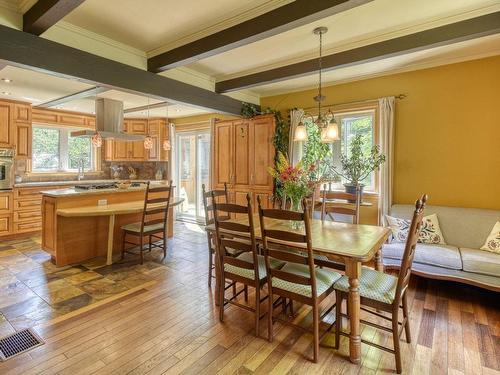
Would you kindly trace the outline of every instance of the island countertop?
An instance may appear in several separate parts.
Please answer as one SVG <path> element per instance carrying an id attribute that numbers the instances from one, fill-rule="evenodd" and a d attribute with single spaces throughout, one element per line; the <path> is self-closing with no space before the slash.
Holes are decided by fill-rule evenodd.
<path id="1" fill-rule="evenodd" d="M 112 179 L 99 179 L 95 180 L 80 180 L 50 181 L 41 181 L 23 182 L 14 184 L 13 188 L 47 187 L 49 191 L 51 186 L 64 186 L 87 185 L 95 184 L 116 183 L 128 181 L 134 183 L 145 183 L 149 180 L 128 180 L 124 179 L 120 180 Z M 168 183 L 168 180 L 151 180 L 151 183 Z"/>
<path id="2" fill-rule="evenodd" d="M 43 195 L 56 198 L 58 197 L 81 196 L 86 195 L 107 193 L 111 194 L 120 193 L 124 193 L 138 191 L 142 191 L 146 190 L 146 184 L 141 182 L 141 185 L 136 187 L 129 187 L 125 189 L 118 188 L 98 189 L 82 189 L 72 188 L 60 189 L 46 190 L 40 191 Z M 168 186 L 162 181 L 151 181 L 151 186 Z"/>

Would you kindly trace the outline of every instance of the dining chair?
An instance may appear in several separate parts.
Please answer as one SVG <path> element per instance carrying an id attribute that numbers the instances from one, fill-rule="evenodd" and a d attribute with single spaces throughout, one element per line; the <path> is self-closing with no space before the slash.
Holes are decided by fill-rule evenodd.
<path id="1" fill-rule="evenodd" d="M 205 185 L 206 184 L 202 184 L 202 196 L 204 208 L 205 218 L 205 224 L 206 226 L 214 223 L 213 206 L 213 201 L 218 200 L 222 203 L 229 203 L 229 196 L 226 182 L 224 184 L 224 190 L 215 190 L 207 191 Z M 208 286 L 211 287 L 212 282 L 212 278 L 215 278 L 214 272 L 215 268 L 214 258 L 215 254 L 215 242 L 213 236 L 211 232 L 207 231 L 207 238 L 209 261 Z M 224 217 L 220 216 L 219 220 L 228 220 L 230 217 Z"/>
<path id="2" fill-rule="evenodd" d="M 332 214 L 339 214 L 351 216 L 353 224 L 359 224 L 361 197 L 361 193 L 359 185 L 356 187 L 356 191 L 354 194 L 332 190 L 332 185 L 329 183 L 324 185 L 322 195 L 321 216 L 321 220 L 324 221 L 328 216 L 331 220 L 335 220 Z M 352 206 L 344 206 L 328 205 L 328 201 L 335 200 L 347 200 Z"/>
<path id="3" fill-rule="evenodd" d="M 313 253 L 309 209 L 305 198 L 302 202 L 303 212 L 298 212 L 275 209 L 263 209 L 259 198 L 258 206 L 261 233 L 268 277 L 268 293 L 270 297 L 268 301 L 268 337 L 271 342 L 273 338 L 273 323 L 277 320 L 303 330 L 303 328 L 273 314 L 273 296 L 277 295 L 285 300 L 285 311 L 287 310 L 286 299 L 290 300 L 290 308 L 293 316 L 293 306 L 292 301 L 297 301 L 312 307 L 313 317 L 313 324 L 312 331 L 314 338 L 313 361 L 318 362 L 319 344 L 323 335 L 330 331 L 333 326 L 332 323 L 320 338 L 319 331 L 319 321 L 334 308 L 335 303 L 320 313 L 319 308 L 320 303 L 324 300 L 334 291 L 333 286 L 336 281 L 342 277 L 339 273 L 330 270 L 315 268 Z M 290 221 L 298 222 L 305 229 L 301 230 L 291 230 Z M 288 249 L 295 248 L 297 252 L 284 251 L 279 247 L 274 249 L 273 244 L 281 245 L 285 244 Z M 273 262 L 277 260 L 286 263 L 282 268 L 273 267 Z"/>
<path id="4" fill-rule="evenodd" d="M 394 354 L 397 373 L 402 373 L 402 367 L 399 339 L 404 329 L 407 343 L 411 343 L 411 339 L 408 311 L 407 292 L 416 245 L 421 227 L 423 214 L 428 195 L 423 195 L 416 203 L 402 260 L 400 271 L 397 277 L 365 267 L 362 267 L 359 283 L 359 291 L 362 310 L 393 323 L 391 328 L 361 319 L 361 323 L 392 333 L 393 339 L 393 349 L 362 339 L 362 342 Z M 338 349 L 340 335 L 349 336 L 342 331 L 342 318 L 347 316 L 341 312 L 342 300 L 347 299 L 349 287 L 348 277 L 344 276 L 335 283 L 337 305 L 336 314 L 336 345 Z M 403 318 L 399 323 L 399 308 L 402 308 Z M 391 313 L 389 317 L 379 312 Z"/>
<path id="5" fill-rule="evenodd" d="M 227 203 L 217 203 L 215 199 L 215 193 L 212 193 L 212 197 L 215 228 L 216 255 L 218 260 L 221 280 L 229 280 L 233 283 L 238 282 L 244 284 L 244 289 L 236 293 L 229 299 L 225 299 L 225 283 L 220 282 L 219 291 L 219 319 L 223 322 L 225 306 L 231 304 L 255 313 L 255 334 L 259 337 L 259 324 L 261 317 L 261 304 L 268 296 L 261 297 L 261 290 L 267 280 L 266 266 L 264 257 L 258 254 L 254 228 L 253 213 L 250 194 L 246 196 L 247 202 L 246 206 Z M 255 288 L 255 303 L 253 307 L 236 302 L 235 298 L 244 291 L 246 301 L 248 297 L 248 286 Z M 245 224 L 224 219 L 228 216 L 232 218 L 234 214 L 248 218 Z M 273 267 L 280 268 L 285 263 L 272 260 Z M 241 254 L 235 257 L 232 252 L 237 249 Z M 220 221 L 220 217 L 225 218 Z M 231 254 L 228 250 L 232 250 Z"/>
<path id="6" fill-rule="evenodd" d="M 140 222 L 132 223 L 122 226 L 123 236 L 121 258 L 124 259 L 125 253 L 136 254 L 128 250 L 137 247 L 137 242 L 131 242 L 127 240 L 127 236 L 139 237 L 139 251 L 141 265 L 144 260 L 143 252 L 145 251 L 144 246 L 144 237 L 148 237 L 148 250 L 150 251 L 155 247 L 163 249 L 164 258 L 166 257 L 167 247 L 167 233 L 168 215 L 170 206 L 170 202 L 172 190 L 172 181 L 166 186 L 151 187 L 150 183 L 148 180 L 146 189 L 142 219 Z M 133 246 L 126 248 L 126 243 Z M 158 240 L 162 243 L 157 244 Z"/>

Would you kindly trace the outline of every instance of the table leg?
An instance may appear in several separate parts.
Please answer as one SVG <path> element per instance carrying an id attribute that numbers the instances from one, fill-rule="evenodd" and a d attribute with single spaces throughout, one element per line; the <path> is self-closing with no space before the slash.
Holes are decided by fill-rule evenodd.
<path id="1" fill-rule="evenodd" d="M 380 247 L 380 249 L 376 252 L 375 257 L 375 268 L 377 271 L 384 272 L 383 257 L 382 247 Z"/>
<path id="2" fill-rule="evenodd" d="M 361 359 L 361 347 L 360 324 L 360 306 L 359 283 L 359 279 L 361 271 L 361 263 L 356 261 L 351 261 L 346 263 L 346 274 L 349 279 L 348 306 L 348 313 L 350 325 L 349 343 L 350 345 L 350 359 L 352 363 L 359 364 Z"/>
<path id="3" fill-rule="evenodd" d="M 109 216 L 108 234 L 107 251 L 107 259 L 106 264 L 110 266 L 113 262 L 112 258 L 113 252 L 114 231 L 115 221 L 115 216 L 114 214 Z"/>

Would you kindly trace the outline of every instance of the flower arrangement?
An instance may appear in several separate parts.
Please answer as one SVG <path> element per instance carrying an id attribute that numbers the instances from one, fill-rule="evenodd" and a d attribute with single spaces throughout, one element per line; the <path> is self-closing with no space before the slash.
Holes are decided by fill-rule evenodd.
<path id="1" fill-rule="evenodd" d="M 277 180 L 282 187 L 282 191 L 285 197 L 291 199 L 291 210 L 300 211 L 300 203 L 303 198 L 311 194 L 314 188 L 314 182 L 309 181 L 309 175 L 315 168 L 315 164 L 310 164 L 307 168 L 303 168 L 303 164 L 302 159 L 295 167 L 290 165 L 286 157 L 280 152 L 278 152 L 276 166 L 268 168 L 270 175 Z"/>

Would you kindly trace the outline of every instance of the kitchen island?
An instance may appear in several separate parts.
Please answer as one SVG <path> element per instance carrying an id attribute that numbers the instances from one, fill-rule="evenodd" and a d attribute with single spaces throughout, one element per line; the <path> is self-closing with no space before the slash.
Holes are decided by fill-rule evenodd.
<path id="1" fill-rule="evenodd" d="M 57 266 L 62 266 L 83 261 L 100 256 L 107 256 L 107 264 L 111 263 L 113 253 L 120 253 L 123 236 L 121 227 L 126 224 L 140 221 L 142 217 L 146 184 L 135 187 L 131 187 L 127 189 L 112 188 L 83 190 L 74 188 L 42 191 L 42 248 L 50 253 Z M 182 201 L 172 197 L 167 230 L 167 237 L 173 236 L 173 207 Z"/>

